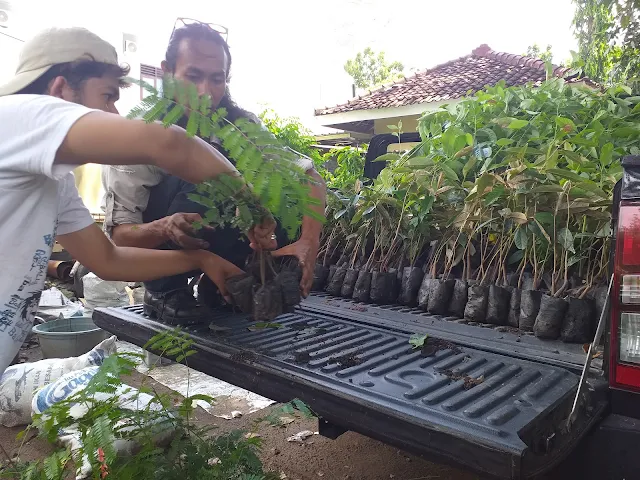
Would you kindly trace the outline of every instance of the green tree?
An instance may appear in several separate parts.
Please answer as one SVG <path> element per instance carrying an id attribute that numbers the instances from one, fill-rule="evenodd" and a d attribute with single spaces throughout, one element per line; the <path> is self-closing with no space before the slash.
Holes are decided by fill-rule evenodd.
<path id="1" fill-rule="evenodd" d="M 597 81 L 609 83 L 632 80 L 640 75 L 640 0 L 574 0 L 576 7 L 574 18 L 575 35 L 578 41 L 580 57 L 584 63 L 583 69 L 584 74 Z"/>
<path id="2" fill-rule="evenodd" d="M 526 52 L 524 55 L 534 58 L 538 58 L 546 62 L 553 62 L 553 57 L 552 46 L 547 44 L 546 50 L 541 50 L 540 46 L 536 42 L 534 44 L 528 47 Z"/>
<path id="3" fill-rule="evenodd" d="M 318 150 L 312 146 L 316 143 L 315 138 L 309 130 L 300 122 L 298 118 L 290 117 L 286 118 L 280 117 L 273 109 L 265 109 L 259 116 L 262 122 L 271 133 L 285 145 L 293 150 L 306 156 L 312 159 L 316 167 L 320 167 L 324 162 L 322 156 Z"/>
<path id="4" fill-rule="evenodd" d="M 353 78 L 356 87 L 361 88 L 369 88 L 377 86 L 384 83 L 396 80 L 401 77 L 404 70 L 403 64 L 397 61 L 388 63 L 383 52 L 376 53 L 368 46 L 363 52 L 359 52 L 354 59 L 348 60 L 344 66 L 345 71 Z"/>

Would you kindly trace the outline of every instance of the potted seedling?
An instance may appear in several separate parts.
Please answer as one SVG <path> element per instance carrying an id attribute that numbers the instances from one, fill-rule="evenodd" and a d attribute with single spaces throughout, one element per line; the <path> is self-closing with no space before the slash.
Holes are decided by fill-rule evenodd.
<path id="1" fill-rule="evenodd" d="M 167 75 L 163 80 L 162 93 L 142 82 L 150 95 L 128 115 L 132 118 L 141 118 L 148 122 L 162 121 L 165 126 L 172 125 L 188 113 L 187 135 L 209 138 L 213 135 L 220 139 L 224 148 L 234 161 L 241 176 L 221 175 L 196 186 L 196 192 L 189 195 L 190 200 L 200 203 L 207 208 L 202 221 L 193 225 L 197 231 L 205 224 L 214 227 L 232 226 L 246 232 L 254 226 L 276 218 L 289 238 L 293 238 L 299 230 L 303 215 L 324 221 L 310 206 L 321 204 L 310 197 L 311 178 L 295 163 L 299 155 L 281 144 L 275 136 L 261 126 L 246 119 L 240 119 L 233 123 L 227 120 L 224 108 L 212 112 L 210 96 L 199 97 L 194 84 L 185 84 Z M 260 251 L 255 256 L 248 274 L 229 280 L 232 298 L 237 307 L 248 313 L 250 306 L 256 320 L 268 320 L 300 301 L 299 294 L 294 295 L 292 287 L 295 273 L 277 272 L 269 253 Z M 240 293 L 240 287 L 251 286 L 249 290 L 252 300 L 244 293 Z"/>

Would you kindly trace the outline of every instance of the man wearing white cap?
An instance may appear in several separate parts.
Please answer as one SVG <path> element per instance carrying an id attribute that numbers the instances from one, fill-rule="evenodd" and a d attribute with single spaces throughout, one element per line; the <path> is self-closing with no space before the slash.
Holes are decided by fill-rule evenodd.
<path id="1" fill-rule="evenodd" d="M 115 247 L 97 226 L 79 197 L 71 170 L 87 162 L 109 165 L 151 164 L 191 182 L 198 182 L 223 174 L 239 174 L 230 162 L 206 143 L 196 138 L 188 138 L 183 129 L 123 119 L 114 106 L 127 71 L 119 66 L 115 49 L 96 35 L 83 28 L 48 29 L 26 43 L 21 53 L 16 74 L 8 83 L 0 87 L 0 267 L 0 376 L 16 354 L 30 329 L 44 284 L 48 261 L 56 237 L 70 254 L 101 278 L 109 280 L 144 281 L 194 270 L 203 270 L 224 294 L 226 278 L 241 273 L 237 267 L 212 253 L 201 250 L 185 251 L 168 251 Z"/>

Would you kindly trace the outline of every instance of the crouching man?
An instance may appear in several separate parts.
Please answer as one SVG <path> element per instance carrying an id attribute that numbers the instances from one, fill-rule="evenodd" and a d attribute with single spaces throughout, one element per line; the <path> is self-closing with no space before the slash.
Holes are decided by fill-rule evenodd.
<path id="1" fill-rule="evenodd" d="M 116 51 L 111 45 L 83 28 L 49 29 L 26 43 L 20 55 L 16 74 L 7 84 L 0 86 L 0 262 L 3 268 L 0 280 L 0 376 L 15 356 L 31 327 L 45 280 L 48 261 L 56 238 L 71 255 L 104 280 L 147 281 L 197 269 L 205 272 L 224 294 L 226 279 L 243 271 L 218 256 L 204 250 L 164 251 L 114 246 L 96 225 L 79 197 L 71 170 L 85 163 L 112 164 L 149 164 L 194 183 L 223 174 L 239 175 L 232 164 L 222 155 L 200 139 L 188 138 L 183 129 L 129 120 L 118 115 L 115 106 L 126 71 L 118 65 Z M 256 241 L 269 244 L 269 240 L 257 234 Z"/>

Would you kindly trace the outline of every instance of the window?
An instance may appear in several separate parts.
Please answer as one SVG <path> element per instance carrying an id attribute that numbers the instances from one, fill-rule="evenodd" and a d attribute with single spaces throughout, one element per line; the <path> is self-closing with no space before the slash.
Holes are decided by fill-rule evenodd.
<path id="1" fill-rule="evenodd" d="M 162 90 L 162 84 L 163 72 L 161 68 L 157 68 L 150 65 L 141 64 L 140 69 L 140 79 L 145 82 L 157 89 L 160 93 Z M 140 89 L 140 100 L 146 98 L 150 93 L 141 86 Z"/>

